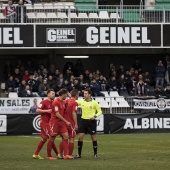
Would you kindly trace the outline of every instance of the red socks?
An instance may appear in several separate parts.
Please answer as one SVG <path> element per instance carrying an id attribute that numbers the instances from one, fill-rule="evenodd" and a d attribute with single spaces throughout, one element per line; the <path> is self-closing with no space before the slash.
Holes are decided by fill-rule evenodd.
<path id="1" fill-rule="evenodd" d="M 52 149 L 54 150 L 54 151 L 56 155 L 58 155 L 58 151 L 54 142 L 53 143 Z"/>
<path id="2" fill-rule="evenodd" d="M 54 144 L 54 141 L 50 140 L 48 140 L 47 147 L 47 157 L 52 157 L 51 154 L 52 149 Z"/>
<path id="3" fill-rule="evenodd" d="M 72 155 L 73 153 L 74 147 L 74 143 L 71 143 L 70 141 L 69 146 L 69 155 Z"/>
<path id="4" fill-rule="evenodd" d="M 33 154 L 38 155 L 40 151 L 45 143 L 44 141 L 40 140 L 36 149 L 35 153 Z"/>
<path id="5" fill-rule="evenodd" d="M 64 156 L 67 155 L 68 155 L 68 139 L 63 139 L 62 143 L 63 143 Z"/>
<path id="6" fill-rule="evenodd" d="M 63 142 L 61 141 L 59 145 L 60 155 L 63 155 Z"/>

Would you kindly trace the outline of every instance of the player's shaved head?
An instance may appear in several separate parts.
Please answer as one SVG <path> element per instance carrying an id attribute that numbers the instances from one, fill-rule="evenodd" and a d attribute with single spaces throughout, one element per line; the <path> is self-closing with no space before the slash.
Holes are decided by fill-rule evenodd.
<path id="1" fill-rule="evenodd" d="M 67 94 L 69 92 L 65 89 L 60 89 L 58 93 L 60 97 L 61 96 Z"/>
<path id="2" fill-rule="evenodd" d="M 71 92 L 71 97 L 76 97 L 79 93 L 80 92 L 76 89 L 73 89 Z"/>

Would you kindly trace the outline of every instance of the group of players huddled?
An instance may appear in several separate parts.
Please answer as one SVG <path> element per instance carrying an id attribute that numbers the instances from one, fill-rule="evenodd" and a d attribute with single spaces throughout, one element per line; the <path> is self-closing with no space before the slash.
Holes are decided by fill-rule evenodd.
<path id="1" fill-rule="evenodd" d="M 84 99 L 77 101 L 80 92 L 76 89 L 72 90 L 70 94 L 66 89 L 61 89 L 59 92 L 59 97 L 55 99 L 55 93 L 53 89 L 49 89 L 47 92 L 47 99 L 43 100 L 39 105 L 36 111 L 37 113 L 41 114 L 40 124 L 41 130 L 41 138 L 42 138 L 39 142 L 35 152 L 34 151 L 33 158 L 36 159 L 45 159 L 38 154 L 48 139 L 47 146 L 47 160 L 56 160 L 57 158 L 62 159 L 70 159 L 81 158 L 81 155 L 83 143 L 83 138 L 86 133 L 88 133 L 91 135 L 92 143 L 93 143 L 94 157 L 96 158 L 98 157 L 97 152 L 96 126 L 96 118 L 102 114 L 101 108 L 97 102 L 91 99 L 91 93 L 92 93 L 90 89 L 86 89 L 84 92 Z M 79 133 L 78 146 L 78 154 L 73 157 L 74 143 L 74 138 L 76 137 L 76 133 L 77 129 Z M 78 129 L 77 116 L 77 112 L 78 104 L 82 110 L 81 123 Z M 59 153 L 54 141 L 57 135 L 61 135 L 61 141 L 59 145 Z M 52 157 L 52 150 L 54 150 L 56 157 Z"/>

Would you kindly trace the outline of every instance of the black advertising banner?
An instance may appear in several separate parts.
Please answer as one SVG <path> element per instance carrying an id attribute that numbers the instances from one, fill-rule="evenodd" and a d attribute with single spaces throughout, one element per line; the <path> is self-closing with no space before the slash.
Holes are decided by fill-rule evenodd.
<path id="1" fill-rule="evenodd" d="M 146 114 L 121 114 L 109 115 L 105 115 L 105 133 L 159 133 L 164 132 L 162 133 L 170 132 L 170 117 L 169 113 L 152 113 L 148 114 L 148 113 Z"/>
<path id="2" fill-rule="evenodd" d="M 169 46 L 170 46 L 170 36 L 169 32 L 170 28 L 170 25 L 163 25 L 163 46 L 166 46 L 164 47 Z"/>
<path id="3" fill-rule="evenodd" d="M 143 46 L 158 46 L 158 48 L 161 44 L 161 25 L 36 25 L 36 46 L 39 47 L 77 47 L 75 46 L 81 47 L 85 47 L 108 46 L 117 47 L 120 46 L 134 46 L 138 47 Z"/>
<path id="4" fill-rule="evenodd" d="M 32 47 L 34 46 L 33 42 L 34 38 L 33 25 L 0 25 L 0 47 Z"/>

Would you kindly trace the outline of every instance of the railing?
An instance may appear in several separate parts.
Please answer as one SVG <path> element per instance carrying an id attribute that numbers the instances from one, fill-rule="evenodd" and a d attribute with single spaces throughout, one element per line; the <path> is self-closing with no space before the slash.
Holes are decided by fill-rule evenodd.
<path id="1" fill-rule="evenodd" d="M 86 5 L 82 6 L 78 5 L 59 5 L 56 3 L 47 3 L 41 4 L 26 4 L 26 12 L 21 10 L 20 14 L 16 13 L 10 21 L 10 17 L 6 17 L 3 13 L 5 5 L 0 5 L 0 23 L 56 23 L 77 24 L 81 23 L 85 24 L 94 23 L 104 24 L 107 23 L 111 24 L 126 23 L 169 23 L 170 21 L 170 6 L 156 6 L 151 8 L 142 4 L 138 6 L 126 6 L 122 5 L 116 6 L 102 6 L 90 5 L 92 6 Z"/>

